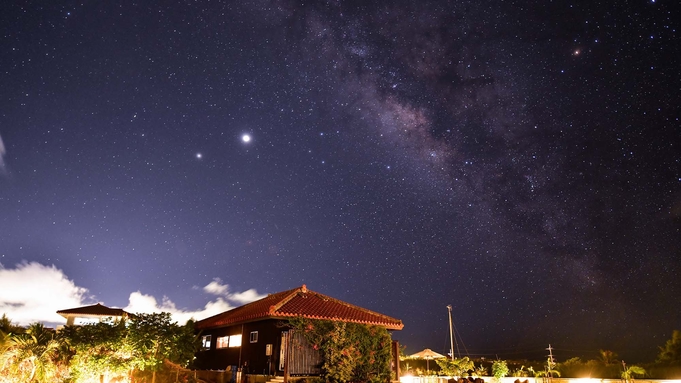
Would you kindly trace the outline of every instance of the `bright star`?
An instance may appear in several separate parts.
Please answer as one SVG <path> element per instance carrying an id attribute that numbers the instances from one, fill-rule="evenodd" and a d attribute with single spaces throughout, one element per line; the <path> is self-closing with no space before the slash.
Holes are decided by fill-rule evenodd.
<path id="1" fill-rule="evenodd" d="M 243 134 L 241 138 L 244 143 L 247 143 L 251 141 L 251 136 L 248 134 Z"/>
<path id="2" fill-rule="evenodd" d="M 201 159 L 202 158 L 202 154 L 201 153 L 197 153 L 196 156 L 197 159 Z"/>

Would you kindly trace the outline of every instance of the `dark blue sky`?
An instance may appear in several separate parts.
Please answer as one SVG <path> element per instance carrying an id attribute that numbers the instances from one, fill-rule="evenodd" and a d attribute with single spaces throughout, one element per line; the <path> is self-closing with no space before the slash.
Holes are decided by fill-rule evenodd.
<path id="1" fill-rule="evenodd" d="M 542 358 L 550 342 L 559 360 L 576 354 L 595 358 L 598 349 L 610 349 L 627 358 L 650 361 L 681 322 L 678 299 L 681 294 L 681 157 L 679 16 L 671 1 L 486 1 L 302 2 L 251 0 L 242 2 L 126 1 L 4 2 L 0 9 L 0 261 L 6 272 L 34 263 L 57 268 L 77 286 L 88 289 L 82 300 L 125 308 L 133 291 L 173 302 L 179 310 L 198 311 L 211 300 L 199 290 L 218 278 L 234 292 L 252 289 L 263 295 L 301 286 L 404 320 L 405 328 L 394 336 L 412 353 L 426 347 L 443 353 L 448 350 L 447 304 L 452 304 L 454 321 L 469 355 L 508 358 L 524 355 Z M 17 308 L 5 294 L 0 309 Z"/>

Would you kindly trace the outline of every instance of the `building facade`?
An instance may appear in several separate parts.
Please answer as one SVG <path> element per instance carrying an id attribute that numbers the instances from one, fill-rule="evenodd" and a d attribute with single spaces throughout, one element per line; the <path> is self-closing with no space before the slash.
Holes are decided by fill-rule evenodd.
<path id="1" fill-rule="evenodd" d="M 56 311 L 56 312 L 67 320 L 66 326 L 75 325 L 80 325 L 99 322 L 106 320 L 118 321 L 132 316 L 133 315 L 119 308 L 110 308 L 98 303 L 94 305 Z"/>
<path id="2" fill-rule="evenodd" d="M 262 299 L 197 322 L 196 329 L 200 332 L 203 348 L 197 354 L 194 368 L 208 370 L 222 370 L 239 368 L 245 373 L 271 375 L 283 375 L 286 368 L 290 375 L 319 375 L 322 361 L 319 352 L 308 345 L 302 335 L 294 332 L 288 324 L 288 320 L 298 317 L 309 319 L 339 321 L 381 326 L 389 330 L 400 330 L 404 327 L 400 320 L 353 305 L 309 290 L 305 285 L 298 288 L 270 295 Z"/>

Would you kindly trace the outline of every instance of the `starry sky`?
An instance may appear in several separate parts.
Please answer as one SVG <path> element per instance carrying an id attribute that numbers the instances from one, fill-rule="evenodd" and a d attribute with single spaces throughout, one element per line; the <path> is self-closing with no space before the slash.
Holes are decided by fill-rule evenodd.
<path id="1" fill-rule="evenodd" d="M 277 0 L 213 1 L 81 1 L 13 1 L 0 4 L 0 309 L 18 321 L 55 320 L 54 311 L 99 302 L 112 307 L 150 306 L 200 318 L 269 294 L 301 286 L 403 320 L 405 329 L 393 335 L 412 353 L 427 347 L 446 354 L 450 346 L 446 305 L 451 304 L 459 354 L 509 359 L 525 356 L 542 360 L 550 343 L 558 361 L 576 355 L 595 359 L 598 349 L 610 349 L 631 360 L 650 361 L 681 322 L 681 112 L 679 13 L 673 0 L 610 1 L 299 1 Z"/>

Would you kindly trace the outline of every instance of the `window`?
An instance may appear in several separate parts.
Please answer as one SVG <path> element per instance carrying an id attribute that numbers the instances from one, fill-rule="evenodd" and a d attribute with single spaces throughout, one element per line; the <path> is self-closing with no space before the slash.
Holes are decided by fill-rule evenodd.
<path id="1" fill-rule="evenodd" d="M 258 341 L 258 331 L 254 331 L 250 332 L 250 343 L 257 343 Z"/>
<path id="2" fill-rule="evenodd" d="M 240 347 L 242 342 L 242 337 L 239 333 L 239 335 L 234 335 L 228 336 L 218 337 L 216 343 L 216 348 L 219 349 L 230 347 Z"/>
<path id="3" fill-rule="evenodd" d="M 216 347 L 217 349 L 226 348 L 228 347 L 229 343 L 229 336 L 222 336 L 224 337 L 219 337 L 217 338 Z"/>
<path id="4" fill-rule="evenodd" d="M 79 317 L 75 318 L 74 323 L 76 325 L 87 325 L 99 323 L 101 321 L 97 318 L 87 317 Z"/>
<path id="5" fill-rule="evenodd" d="M 201 341 L 203 351 L 204 350 L 209 350 L 211 345 L 211 335 L 204 335 L 206 336 L 202 336 Z"/>
<path id="6" fill-rule="evenodd" d="M 240 335 L 233 335 L 229 337 L 229 347 L 240 347 L 242 342 L 242 335 L 238 334 Z"/>

